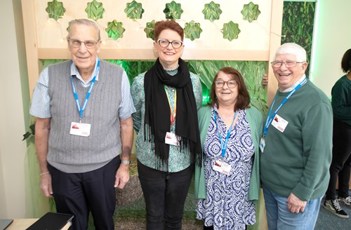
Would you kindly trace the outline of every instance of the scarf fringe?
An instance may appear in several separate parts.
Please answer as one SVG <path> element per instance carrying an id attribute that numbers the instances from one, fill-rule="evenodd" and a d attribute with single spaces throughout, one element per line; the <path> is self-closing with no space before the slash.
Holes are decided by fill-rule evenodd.
<path id="1" fill-rule="evenodd" d="M 196 152 L 191 150 L 191 145 L 189 140 L 183 137 L 184 138 L 180 138 L 178 149 L 180 153 L 186 154 L 190 154 L 190 156 L 191 164 L 195 162 L 200 166 L 201 166 L 202 158 L 202 153 L 194 153 Z M 163 170 L 168 171 L 169 166 L 168 163 L 169 156 L 168 154 L 163 158 L 159 157 L 161 156 L 157 154 L 155 154 L 156 158 L 155 167 L 156 170 Z M 152 135 L 151 128 L 150 126 L 144 123 L 144 141 L 151 142 L 149 143 L 154 143 L 154 136 Z"/>

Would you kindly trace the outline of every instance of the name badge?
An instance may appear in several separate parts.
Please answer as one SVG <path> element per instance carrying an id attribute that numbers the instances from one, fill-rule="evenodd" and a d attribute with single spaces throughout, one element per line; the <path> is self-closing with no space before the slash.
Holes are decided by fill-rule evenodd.
<path id="1" fill-rule="evenodd" d="M 79 136 L 88 137 L 90 135 L 91 125 L 91 124 L 75 122 L 71 122 L 70 130 L 70 134 Z"/>
<path id="2" fill-rule="evenodd" d="M 179 142 L 180 138 L 176 135 L 174 133 L 168 132 L 167 131 L 165 138 L 165 143 L 170 145 L 179 146 L 180 144 Z"/>
<path id="3" fill-rule="evenodd" d="M 259 147 L 261 152 L 262 154 L 264 152 L 265 144 L 265 139 L 262 137 L 261 136 L 260 143 Z"/>
<path id="4" fill-rule="evenodd" d="M 214 170 L 226 175 L 230 175 L 231 167 L 232 166 L 227 163 L 220 160 L 213 160 L 212 165 L 213 170 Z"/>
<path id="5" fill-rule="evenodd" d="M 288 121 L 287 121 L 281 117 L 277 114 L 276 115 L 273 120 L 272 122 L 272 126 L 273 126 L 281 132 L 284 132 L 288 124 Z"/>

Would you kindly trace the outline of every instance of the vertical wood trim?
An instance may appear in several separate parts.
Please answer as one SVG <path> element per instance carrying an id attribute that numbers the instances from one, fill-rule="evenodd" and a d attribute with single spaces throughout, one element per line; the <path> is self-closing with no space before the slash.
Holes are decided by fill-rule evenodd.
<path id="1" fill-rule="evenodd" d="M 36 11 L 35 6 L 35 0 L 21 0 L 24 29 L 25 42 L 26 52 L 26 56 L 28 72 L 29 88 L 30 92 L 30 96 L 31 96 L 37 80 L 39 73 L 38 45 L 37 32 L 36 19 L 35 15 Z"/>
<path id="2" fill-rule="evenodd" d="M 281 44 L 282 25 L 283 11 L 283 4 L 284 0 L 272 0 L 271 24 L 269 51 L 269 58 L 268 62 L 270 62 L 274 59 L 276 50 Z M 273 98 L 277 89 L 277 82 L 274 76 L 270 63 L 268 63 L 268 79 L 269 79 L 267 91 L 267 102 L 269 106 L 272 102 Z"/>

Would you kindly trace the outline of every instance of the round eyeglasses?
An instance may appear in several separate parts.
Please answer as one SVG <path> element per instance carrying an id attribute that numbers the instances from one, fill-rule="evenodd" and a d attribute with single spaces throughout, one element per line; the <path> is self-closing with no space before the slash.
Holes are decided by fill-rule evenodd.
<path id="1" fill-rule="evenodd" d="M 164 39 L 159 39 L 157 42 L 161 47 L 166 48 L 169 46 L 170 43 L 174 49 L 176 49 L 180 48 L 183 44 L 183 42 L 181 41 L 175 40 L 171 41 Z"/>

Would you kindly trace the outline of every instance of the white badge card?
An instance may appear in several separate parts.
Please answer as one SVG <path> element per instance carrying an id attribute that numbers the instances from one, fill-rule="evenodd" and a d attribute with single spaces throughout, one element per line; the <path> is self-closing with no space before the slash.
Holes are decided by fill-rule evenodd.
<path id="1" fill-rule="evenodd" d="M 260 148 L 261 153 L 265 152 L 264 151 L 265 145 L 265 141 L 264 137 L 261 137 L 260 142 L 259 148 Z"/>
<path id="2" fill-rule="evenodd" d="M 169 132 L 167 132 L 165 138 L 165 143 L 171 145 L 178 146 L 180 145 L 179 141 L 179 137 L 173 133 Z"/>
<path id="3" fill-rule="evenodd" d="M 70 130 L 70 134 L 79 136 L 88 137 L 90 135 L 91 125 L 91 124 L 75 122 L 71 122 Z"/>
<path id="4" fill-rule="evenodd" d="M 231 167 L 232 166 L 227 163 L 220 160 L 214 160 L 212 164 L 212 166 L 213 170 L 214 170 L 226 175 L 230 175 Z"/>
<path id="5" fill-rule="evenodd" d="M 272 122 L 272 126 L 273 126 L 281 132 L 284 132 L 288 124 L 288 121 L 287 121 L 281 117 L 277 114 L 276 115 L 273 120 Z"/>

